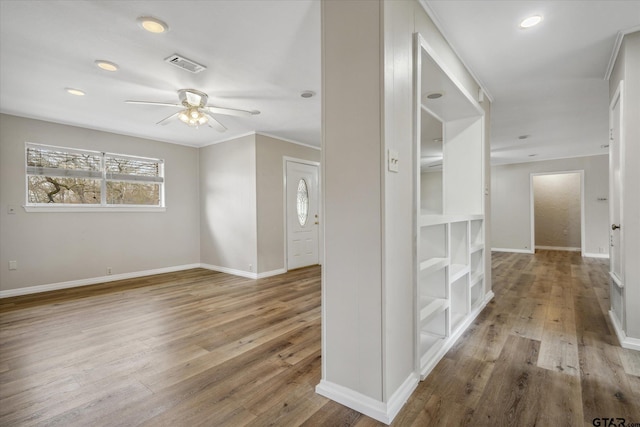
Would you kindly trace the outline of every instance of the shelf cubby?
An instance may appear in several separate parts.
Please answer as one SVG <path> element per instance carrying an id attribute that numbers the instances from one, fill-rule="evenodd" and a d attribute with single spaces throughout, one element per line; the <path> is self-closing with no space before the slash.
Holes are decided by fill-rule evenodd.
<path id="1" fill-rule="evenodd" d="M 484 146 L 485 120 L 483 107 L 441 65 L 426 41 L 419 35 L 415 36 L 415 117 L 416 155 L 414 160 L 416 225 L 415 277 L 416 369 L 423 380 L 471 321 L 486 300 L 484 266 L 485 249 L 484 228 L 484 167 L 486 154 Z M 445 90 L 447 95 L 439 99 L 428 95 Z"/>
<path id="2" fill-rule="evenodd" d="M 421 261 L 427 261 L 431 259 L 438 259 L 447 258 L 447 224 L 445 223 L 421 227 L 420 234 L 420 244 L 419 248 Z"/>
<path id="3" fill-rule="evenodd" d="M 455 331 L 462 322 L 470 310 L 469 294 L 468 275 L 464 275 L 455 281 L 451 283 L 450 295 L 451 313 L 451 332 Z"/>
<path id="4" fill-rule="evenodd" d="M 471 276 L 470 291 L 470 303 L 472 309 L 479 305 L 482 300 L 484 293 L 484 285 L 483 287 L 484 279 L 483 281 L 484 275 L 479 273 L 477 276 Z"/>

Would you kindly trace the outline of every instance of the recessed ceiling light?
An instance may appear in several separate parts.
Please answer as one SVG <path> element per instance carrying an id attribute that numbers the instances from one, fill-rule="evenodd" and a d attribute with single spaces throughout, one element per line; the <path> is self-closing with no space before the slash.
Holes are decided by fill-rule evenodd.
<path id="1" fill-rule="evenodd" d="M 301 93 L 301 97 L 306 98 L 310 98 L 314 96 L 315 94 L 315 92 L 307 90 L 308 91 L 304 91 Z"/>
<path id="2" fill-rule="evenodd" d="M 154 33 L 164 33 L 169 29 L 168 25 L 164 22 L 156 18 L 148 16 L 144 16 L 137 18 L 138 23 L 141 27 L 147 31 Z"/>
<path id="3" fill-rule="evenodd" d="M 444 140 L 441 138 L 435 138 L 434 137 L 433 142 L 438 143 L 442 142 Z"/>
<path id="4" fill-rule="evenodd" d="M 529 139 L 529 135 L 522 135 L 518 136 L 518 139 L 523 140 L 527 139 L 528 137 Z"/>
<path id="5" fill-rule="evenodd" d="M 534 15 L 529 17 L 522 20 L 520 24 L 520 28 L 525 29 L 532 27 L 538 24 L 543 20 L 542 16 L 538 15 Z"/>
<path id="6" fill-rule="evenodd" d="M 103 70 L 113 72 L 118 70 L 120 67 L 116 64 L 112 62 L 104 60 L 96 60 L 95 62 L 96 66 Z"/>
<path id="7" fill-rule="evenodd" d="M 537 154 L 529 154 L 528 157 L 533 157 L 537 156 Z"/>
<path id="8" fill-rule="evenodd" d="M 84 96 L 85 94 L 85 92 L 81 90 L 73 88 L 65 88 L 66 91 L 70 94 L 77 96 Z"/>
<path id="9" fill-rule="evenodd" d="M 441 98 L 444 94 L 444 92 L 431 92 L 426 95 L 427 98 L 433 100 Z"/>

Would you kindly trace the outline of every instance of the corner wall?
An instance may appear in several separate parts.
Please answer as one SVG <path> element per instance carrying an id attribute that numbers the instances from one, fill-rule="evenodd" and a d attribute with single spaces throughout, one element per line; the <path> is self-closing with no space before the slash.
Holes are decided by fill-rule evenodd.
<path id="1" fill-rule="evenodd" d="M 200 148 L 200 169 L 201 261 L 205 267 L 220 271 L 252 278 L 269 276 L 286 271 L 285 248 L 284 176 L 283 157 L 290 157 L 312 161 L 320 161 L 320 151 L 315 149 L 260 134 L 253 134 Z"/>
<path id="2" fill-rule="evenodd" d="M 532 162 L 496 166 L 492 167 L 492 248 L 527 252 L 531 252 L 530 177 L 530 173 L 550 173 L 566 171 L 584 170 L 585 206 L 585 254 L 589 256 L 608 256 L 608 202 L 596 200 L 608 196 L 608 155 L 594 156 Z"/>
<path id="3" fill-rule="evenodd" d="M 114 276 L 195 264 L 199 263 L 198 152 L 195 148 L 8 115 L 0 114 L 0 291 L 24 291 L 29 287 L 92 279 L 106 279 L 106 268 L 111 267 Z M 165 159 L 165 190 L 166 212 L 25 212 L 25 142 L 159 158 Z M 18 269 L 10 272 L 7 268 L 9 259 L 18 261 Z M 15 214 L 7 214 L 9 204 L 17 208 Z"/>
<path id="4" fill-rule="evenodd" d="M 257 273 L 266 273 L 286 269 L 285 248 L 285 219 L 284 202 L 285 204 L 283 158 L 288 157 L 316 162 L 320 162 L 320 150 L 307 147 L 256 133 L 256 155 L 257 205 Z"/>
<path id="5" fill-rule="evenodd" d="M 255 134 L 200 148 L 200 253 L 201 262 L 210 268 L 234 274 L 255 273 L 258 265 L 257 246 L 256 167 L 256 155 Z"/>

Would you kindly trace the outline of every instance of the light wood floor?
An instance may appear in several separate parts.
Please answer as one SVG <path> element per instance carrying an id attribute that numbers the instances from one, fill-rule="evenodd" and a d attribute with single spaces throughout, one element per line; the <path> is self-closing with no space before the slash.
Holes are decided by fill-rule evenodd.
<path id="1" fill-rule="evenodd" d="M 29 296 L 0 300 L 0 426 L 56 425 L 69 426 L 327 425 L 377 426 L 382 424 L 313 393 L 320 378 L 320 271 L 317 266 L 255 281 L 200 269 Z M 535 255 L 493 253 L 495 298 L 425 381 L 421 383 L 394 422 L 394 426 L 458 425 L 569 426 L 592 425 L 593 417 L 626 418 L 626 424 L 640 423 L 640 353 L 619 348 L 606 314 L 608 307 L 607 263 L 566 252 L 543 251 Z"/>

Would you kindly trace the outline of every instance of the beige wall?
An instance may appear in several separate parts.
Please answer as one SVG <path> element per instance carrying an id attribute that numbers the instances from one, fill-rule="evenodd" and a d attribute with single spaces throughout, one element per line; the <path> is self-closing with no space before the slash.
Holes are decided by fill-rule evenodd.
<path id="1" fill-rule="evenodd" d="M 204 147 L 200 149 L 200 215 L 201 219 L 200 230 L 200 250 L 201 262 L 211 266 L 247 272 L 256 272 L 257 264 L 257 218 L 256 195 L 256 157 L 255 134 Z"/>
<path id="2" fill-rule="evenodd" d="M 285 248 L 285 233 L 284 226 L 285 222 L 284 201 L 284 173 L 283 158 L 287 157 L 316 162 L 320 162 L 320 150 L 311 148 L 263 135 L 256 134 L 256 143 L 257 217 L 257 258 L 258 272 L 262 273 L 286 268 L 284 248 Z"/>
<path id="3" fill-rule="evenodd" d="M 492 248 L 531 251 L 530 180 L 531 173 L 547 173 L 584 170 L 585 202 L 585 254 L 608 254 L 608 202 L 597 199 L 608 197 L 608 155 L 594 156 L 493 166 L 492 170 Z"/>
<path id="4" fill-rule="evenodd" d="M 0 290 L 4 291 L 106 276 L 106 267 L 111 267 L 114 275 L 199 263 L 198 150 L 194 148 L 1 114 L 0 119 L 0 245 Z M 26 141 L 52 145 L 165 159 L 166 197 L 166 212 L 25 212 L 22 207 L 25 203 L 25 145 Z M 18 269 L 13 271 L 7 269 L 9 259 L 18 261 Z M 6 214 L 9 204 L 17 207 L 16 214 Z"/>
<path id="5" fill-rule="evenodd" d="M 284 180 L 283 157 L 291 157 L 312 161 L 320 161 L 320 151 L 315 149 L 260 134 L 254 134 L 205 147 L 200 150 L 201 211 L 201 255 L 202 263 L 251 275 L 279 272 L 286 267 L 284 255 L 285 245 L 284 216 Z"/>
<path id="6" fill-rule="evenodd" d="M 581 248 L 581 177 L 579 173 L 539 175 L 533 177 L 534 199 L 534 235 L 536 248 L 542 246 L 564 248 Z"/>

